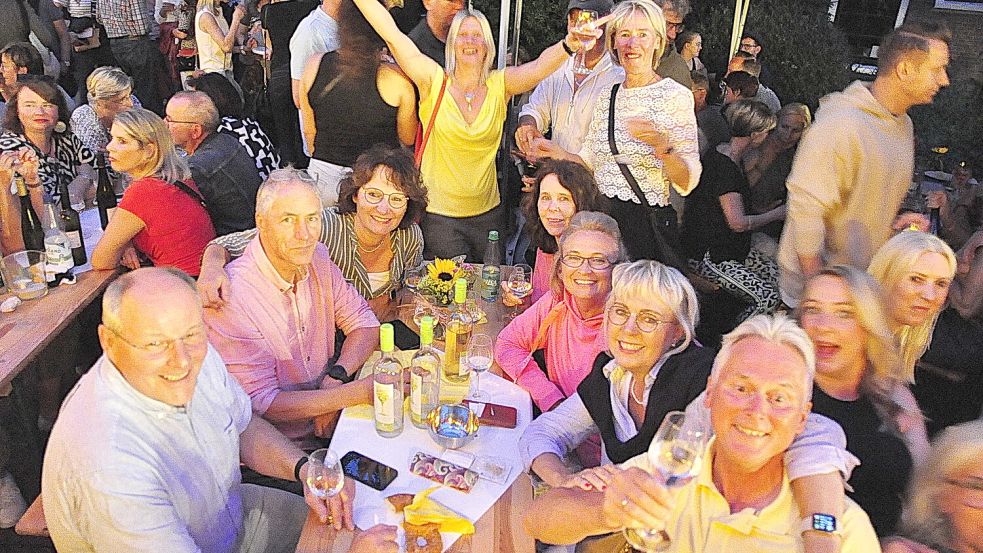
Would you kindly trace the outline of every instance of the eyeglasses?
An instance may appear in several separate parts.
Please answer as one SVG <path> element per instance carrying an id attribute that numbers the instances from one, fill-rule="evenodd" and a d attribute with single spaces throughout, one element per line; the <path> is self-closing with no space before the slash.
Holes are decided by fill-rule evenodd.
<path id="1" fill-rule="evenodd" d="M 389 205 L 392 209 L 399 210 L 407 206 L 409 199 L 405 194 L 397 192 L 386 194 L 381 190 L 373 187 L 362 187 L 363 196 L 368 203 L 372 205 L 378 205 L 383 199 L 387 199 Z"/>
<path id="2" fill-rule="evenodd" d="M 613 261 L 601 256 L 597 256 L 588 258 L 575 254 L 566 254 L 560 257 L 561 264 L 574 269 L 579 268 L 586 262 L 591 269 L 598 270 L 603 270 L 611 267 Z"/>
<path id="3" fill-rule="evenodd" d="M 655 331 L 659 326 L 671 324 L 675 321 L 661 320 L 651 313 L 643 310 L 642 312 L 635 314 L 635 324 L 643 333 L 650 333 Z M 632 312 L 626 307 L 620 304 L 616 304 L 609 308 L 607 312 L 608 321 L 617 326 L 622 326 L 626 324 L 632 316 Z"/>
<path id="4" fill-rule="evenodd" d="M 134 348 L 156 356 L 162 355 L 171 350 L 175 345 L 179 341 L 187 347 L 198 347 L 207 342 L 207 337 L 204 329 L 199 327 L 180 338 L 169 340 L 156 340 L 142 345 L 131 342 L 116 330 L 109 325 L 105 325 L 107 329 L 128 345 Z"/>
<path id="5" fill-rule="evenodd" d="M 666 28 L 667 32 L 670 31 L 674 31 L 679 34 L 685 30 L 685 22 L 679 22 L 677 23 L 666 21 Z"/>
<path id="6" fill-rule="evenodd" d="M 305 170 L 292 167 L 285 167 L 287 168 L 276 169 L 269 173 L 268 180 L 277 182 L 300 181 L 316 185 L 318 181 L 317 175 L 312 176 Z"/>
<path id="7" fill-rule="evenodd" d="M 202 125 L 198 122 L 176 120 L 167 115 L 165 115 L 164 119 L 163 119 L 165 123 L 170 124 L 185 124 Z"/>
<path id="8" fill-rule="evenodd" d="M 757 44 L 752 42 L 741 42 L 740 45 L 741 48 L 754 48 L 758 45 Z"/>
<path id="9" fill-rule="evenodd" d="M 134 105 L 132 99 L 129 94 L 125 96 L 121 97 L 114 97 L 104 98 L 98 99 L 98 101 L 106 104 L 110 104 L 116 106 L 127 106 L 131 107 Z M 170 121 L 166 116 L 164 121 Z"/>

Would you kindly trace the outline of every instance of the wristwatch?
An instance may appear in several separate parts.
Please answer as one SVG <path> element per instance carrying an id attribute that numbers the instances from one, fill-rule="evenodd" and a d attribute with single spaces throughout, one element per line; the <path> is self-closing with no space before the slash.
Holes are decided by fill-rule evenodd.
<path id="1" fill-rule="evenodd" d="M 813 531 L 837 536 L 841 536 L 841 534 L 836 517 L 830 514 L 822 513 L 815 513 L 810 516 L 803 518 L 800 527 L 800 532 Z"/>
<path id="2" fill-rule="evenodd" d="M 354 375 L 349 375 L 347 370 L 343 365 L 336 364 L 325 368 L 318 380 L 319 387 L 325 377 L 330 377 L 342 383 L 349 383 L 354 380 Z"/>

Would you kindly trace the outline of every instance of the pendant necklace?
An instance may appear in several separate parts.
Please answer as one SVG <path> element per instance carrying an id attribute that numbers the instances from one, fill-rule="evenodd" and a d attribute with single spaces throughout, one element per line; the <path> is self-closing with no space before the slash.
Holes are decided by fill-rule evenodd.
<path id="1" fill-rule="evenodd" d="M 476 90 L 471 92 L 465 92 L 464 97 L 467 104 L 468 110 L 469 112 L 473 111 L 472 103 L 476 94 Z"/>

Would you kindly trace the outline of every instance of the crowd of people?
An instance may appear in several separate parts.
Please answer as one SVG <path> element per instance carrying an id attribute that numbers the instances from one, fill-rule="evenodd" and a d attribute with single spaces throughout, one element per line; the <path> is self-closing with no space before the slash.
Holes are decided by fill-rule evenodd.
<path id="1" fill-rule="evenodd" d="M 766 37 L 745 33 L 733 58 L 718 73 L 699 59 L 705 35 L 686 28 L 690 0 L 568 0 L 565 37 L 528 62 L 495 69 L 495 45 L 487 17 L 460 0 L 423 0 L 422 6 L 379 0 L 197 0 L 0 0 L 14 15 L 0 26 L 0 183 L 23 177 L 36 212 L 65 193 L 92 206 L 100 158 L 122 198 L 91 255 L 93 269 L 129 268 L 103 294 L 97 338 L 103 354 L 64 400 L 50 431 L 41 484 L 46 521 L 58 551 L 144 550 L 205 551 L 293 551 L 309 509 L 335 529 L 352 528 L 353 485 L 324 500 L 304 487 L 305 453 L 329 443 L 342 408 L 372 402 L 373 381 L 356 375 L 379 345 L 379 323 L 399 320 L 400 292 L 409 273 L 433 258 L 481 261 L 491 232 L 516 228 L 514 260 L 531 264 L 532 302 L 498 334 L 493 356 L 503 375 L 528 392 L 535 412 L 514 456 L 544 487 L 522 529 L 544 544 L 577 546 L 578 551 L 624 550 L 623 528 L 665 529 L 674 551 L 969 552 L 983 551 L 983 245 L 983 191 L 966 161 L 952 167 L 951 183 L 922 194 L 910 108 L 930 103 L 948 81 L 951 32 L 939 21 L 907 21 L 881 40 L 876 78 L 824 96 L 815 111 L 775 90 Z M 712 434 L 703 468 L 679 491 L 657 473 L 647 453 L 660 423 L 674 410 Z M 0 420 L 0 527 L 12 526 L 24 509 Z M 0 251 L 23 250 L 19 197 L 6 187 L 0 193 Z M 351 552 L 397 551 L 395 529 L 380 525 L 356 536 Z"/>

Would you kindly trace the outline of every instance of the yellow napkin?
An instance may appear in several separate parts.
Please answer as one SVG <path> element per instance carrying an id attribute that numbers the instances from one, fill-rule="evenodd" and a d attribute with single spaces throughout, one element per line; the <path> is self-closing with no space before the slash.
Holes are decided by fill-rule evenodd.
<path id="1" fill-rule="evenodd" d="M 429 523 L 435 523 L 440 525 L 439 531 L 463 534 L 473 534 L 475 530 L 474 525 L 469 521 L 445 506 L 427 497 L 440 486 L 436 486 L 415 495 L 413 502 L 404 509 L 405 522 L 419 525 Z"/>

